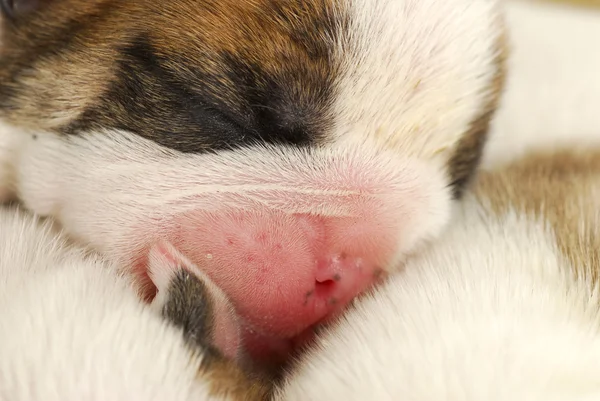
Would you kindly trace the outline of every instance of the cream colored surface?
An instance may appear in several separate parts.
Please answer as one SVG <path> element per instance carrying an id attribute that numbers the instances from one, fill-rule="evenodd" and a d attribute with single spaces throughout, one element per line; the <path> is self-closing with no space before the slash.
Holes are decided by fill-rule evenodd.
<path id="1" fill-rule="evenodd" d="M 539 1 L 544 1 L 549 3 L 566 4 L 577 6 L 581 6 L 595 8 L 599 8 L 600 10 L 600 0 L 536 0 Z"/>

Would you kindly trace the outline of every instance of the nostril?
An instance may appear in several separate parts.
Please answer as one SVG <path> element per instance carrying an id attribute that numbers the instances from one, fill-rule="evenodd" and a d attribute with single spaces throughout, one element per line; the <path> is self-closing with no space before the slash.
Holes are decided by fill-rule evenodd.
<path id="1" fill-rule="evenodd" d="M 329 314 L 342 309 L 349 302 L 356 296 L 371 285 L 377 277 L 375 268 L 369 268 L 372 264 L 367 262 L 363 257 L 359 257 L 345 252 L 332 253 L 318 260 L 316 265 L 313 288 L 307 298 L 306 304 L 311 302 L 315 309 L 323 313 Z"/>
<path id="2" fill-rule="evenodd" d="M 315 287 L 315 295 L 320 298 L 324 298 L 322 297 L 328 298 L 334 291 L 336 286 L 336 282 L 332 279 L 328 280 L 322 281 L 317 281 Z"/>
<path id="3" fill-rule="evenodd" d="M 321 278 L 317 277 L 316 282 L 319 283 L 323 283 L 321 284 L 332 282 L 337 282 L 341 281 L 341 275 L 338 273 L 334 273 L 333 276 L 325 278 Z"/>

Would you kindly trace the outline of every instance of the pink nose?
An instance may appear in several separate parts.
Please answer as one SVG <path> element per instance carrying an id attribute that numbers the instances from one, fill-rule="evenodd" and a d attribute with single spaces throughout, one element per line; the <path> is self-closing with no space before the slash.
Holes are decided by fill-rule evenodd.
<path id="1" fill-rule="evenodd" d="M 390 258 L 390 244 L 398 239 L 371 219 L 356 219 L 298 214 L 289 214 L 266 209 L 243 211 L 220 211 L 211 215 L 205 212 L 183 216 L 169 239 L 177 248 L 201 268 L 230 298 L 248 334 L 264 347 L 299 336 L 315 325 L 335 315 L 353 299 L 371 285 L 379 276 L 381 269 Z"/>
<path id="2" fill-rule="evenodd" d="M 291 215 L 269 210 L 221 213 L 193 217 L 187 216 L 177 228 L 177 238 L 172 242 L 201 268 L 227 293 L 240 314 L 258 331 L 281 337 L 295 336 L 300 332 L 346 304 L 371 284 L 390 253 L 384 237 L 375 233 L 379 227 L 345 219 L 307 215 Z"/>

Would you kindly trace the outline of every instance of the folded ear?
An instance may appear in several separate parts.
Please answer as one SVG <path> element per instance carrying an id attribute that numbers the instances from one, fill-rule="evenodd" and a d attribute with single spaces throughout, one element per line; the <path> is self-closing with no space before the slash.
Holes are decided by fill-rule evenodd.
<path id="1" fill-rule="evenodd" d="M 52 0 L 0 0 L 0 7 L 2 11 L 3 15 L 12 20 L 16 20 L 23 17 L 29 13 L 37 10 L 46 3 L 50 2 Z"/>
<path id="2" fill-rule="evenodd" d="M 234 309 L 223 291 L 212 282 L 209 277 L 180 253 L 170 243 L 160 242 L 150 249 L 148 261 L 148 274 L 158 291 L 151 305 L 155 308 L 169 321 L 176 326 L 181 328 L 186 339 L 192 348 L 196 348 L 204 355 L 200 376 L 209 383 L 213 395 L 220 398 L 256 401 L 268 399 L 273 385 L 259 372 L 248 372 L 240 367 L 238 358 L 241 346 L 241 332 L 237 316 Z"/>
<path id="3" fill-rule="evenodd" d="M 225 358 L 237 359 L 241 345 L 241 332 L 239 322 L 235 310 L 222 290 L 214 284 L 210 278 L 171 245 L 165 242 L 160 242 L 151 248 L 148 260 L 148 275 L 158 290 L 157 295 L 152 303 L 152 307 L 157 309 L 165 318 L 175 325 L 183 329 L 184 335 L 191 345 L 200 347 L 204 350 L 214 349 L 220 352 Z"/>

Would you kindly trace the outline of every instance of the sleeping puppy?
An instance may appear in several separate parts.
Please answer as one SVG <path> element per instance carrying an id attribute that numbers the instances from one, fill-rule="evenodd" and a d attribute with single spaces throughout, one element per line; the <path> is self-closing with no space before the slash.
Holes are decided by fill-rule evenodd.
<path id="1" fill-rule="evenodd" d="M 600 120 L 590 112 L 600 104 L 599 56 L 592 51 L 600 31 L 600 14 L 531 4 L 510 3 L 508 10 L 508 26 L 514 34 L 514 58 L 505 99 L 511 99 L 500 108 L 495 126 L 520 128 L 521 135 L 510 136 L 512 131 L 496 131 L 492 134 L 512 138 L 512 152 L 509 145 L 487 148 L 487 161 L 448 229 L 434 245 L 408 261 L 403 272 L 392 275 L 386 283 L 360 302 L 318 339 L 317 345 L 300 360 L 275 399 L 285 400 L 318 400 L 503 401 L 588 401 L 600 399 L 600 218 L 598 198 L 600 191 Z M 554 91 L 564 96 L 544 100 L 539 86 L 535 93 L 525 92 L 522 101 L 539 97 L 540 103 L 530 103 L 526 111 L 517 110 L 515 102 L 529 75 L 533 82 L 557 83 L 558 87 L 548 86 L 546 93 Z M 591 100 L 570 111 L 562 107 L 576 98 Z M 528 119 L 521 114 L 537 115 L 539 108 L 548 112 L 543 120 Z M 549 65 L 543 72 L 533 70 L 533 65 Z M 548 61 L 557 59 L 558 67 Z M 566 36 L 574 42 L 561 41 Z"/>
<path id="2" fill-rule="evenodd" d="M 19 210 L 0 209 L 0 355 L 0 399 L 8 401 L 52 401 L 109 400 L 113 401 L 152 400 L 265 400 L 269 387 L 264 380 L 244 372 L 218 351 L 218 339 L 228 332 L 235 334 L 236 321 L 230 305 L 220 290 L 195 267 L 168 244 L 159 244 L 150 251 L 148 270 L 160 292 L 150 307 L 141 302 L 129 277 L 117 274 L 114 266 L 98 257 L 72 245 L 50 224 Z"/>
<path id="3" fill-rule="evenodd" d="M 504 28 L 499 6 L 495 0 L 230 0 L 118 1 L 104 0 L 3 0 L 0 58 L 0 190 L 5 199 L 17 196 L 30 211 L 56 218 L 72 237 L 135 271 L 147 287 L 147 297 L 152 300 L 154 287 L 145 275 L 147 249 L 166 239 L 204 271 L 230 298 L 241 321 L 244 348 L 256 359 L 274 361 L 310 337 L 314 326 L 335 316 L 344 306 L 381 276 L 442 232 L 449 221 L 453 199 L 459 198 L 477 165 L 502 86 Z"/>

